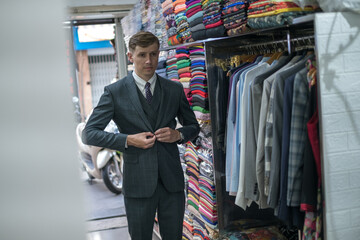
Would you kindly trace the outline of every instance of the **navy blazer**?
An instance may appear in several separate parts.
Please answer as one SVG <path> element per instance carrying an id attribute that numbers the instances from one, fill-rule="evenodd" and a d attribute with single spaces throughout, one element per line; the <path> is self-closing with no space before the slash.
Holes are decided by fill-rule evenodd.
<path id="1" fill-rule="evenodd" d="M 126 138 L 128 134 L 135 134 L 143 132 L 154 132 L 160 128 L 168 127 L 176 129 L 176 116 L 183 127 L 177 129 L 183 133 L 185 142 L 194 138 L 198 135 L 200 128 L 193 112 L 190 107 L 181 84 L 161 77 L 157 75 L 157 83 L 162 87 L 162 94 L 155 128 L 152 127 L 145 114 L 142 108 L 134 78 L 131 73 L 126 77 L 105 87 L 104 92 L 89 119 L 83 132 L 82 138 L 84 142 L 89 145 L 93 145 L 117 150 L 123 152 L 124 164 L 123 194 L 127 197 L 149 197 L 154 193 L 159 177 L 161 178 L 166 189 L 170 192 L 178 192 L 184 190 L 184 178 L 179 156 L 178 148 L 176 143 L 165 143 L 156 141 L 153 147 L 146 149 L 142 149 L 131 146 L 125 148 Z M 107 125 L 112 120 L 115 122 L 120 132 L 119 134 L 110 133 L 103 131 Z"/>

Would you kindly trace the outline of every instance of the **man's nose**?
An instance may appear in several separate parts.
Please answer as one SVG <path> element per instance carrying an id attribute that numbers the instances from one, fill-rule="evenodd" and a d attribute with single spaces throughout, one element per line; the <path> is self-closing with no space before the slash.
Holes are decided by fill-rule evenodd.
<path id="1" fill-rule="evenodd" d="M 151 58 L 149 54 L 146 58 L 146 63 L 151 63 Z"/>

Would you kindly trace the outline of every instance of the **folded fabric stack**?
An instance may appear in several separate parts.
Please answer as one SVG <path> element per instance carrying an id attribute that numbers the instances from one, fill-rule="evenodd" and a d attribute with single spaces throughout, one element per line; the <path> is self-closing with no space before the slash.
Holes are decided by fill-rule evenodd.
<path id="1" fill-rule="evenodd" d="M 191 32 L 189 26 L 189 25 L 186 14 L 186 0 L 176 0 L 173 2 L 174 8 L 174 13 L 176 14 L 175 19 L 175 20 L 177 27 L 177 31 L 183 40 L 183 42 L 189 42 L 193 41 L 191 36 Z"/>
<path id="2" fill-rule="evenodd" d="M 191 62 L 190 59 L 189 50 L 186 48 L 188 47 L 178 47 L 180 48 L 176 48 L 176 55 L 175 55 L 177 59 L 177 65 L 179 77 L 179 80 L 180 82 L 189 83 L 189 82 L 191 78 L 190 66 Z"/>
<path id="3" fill-rule="evenodd" d="M 183 231 L 182 240 L 193 240 L 193 215 L 186 209 L 185 209 L 183 225 Z"/>
<path id="4" fill-rule="evenodd" d="M 140 1 L 135 4 L 133 9 L 129 12 L 127 16 L 123 17 L 121 20 L 121 24 L 123 31 L 125 44 L 127 48 L 129 51 L 128 44 L 131 37 L 131 36 L 140 31 L 142 26 L 141 17 L 141 5 Z"/>
<path id="5" fill-rule="evenodd" d="M 235 0 L 225 0 L 224 5 L 222 10 L 222 14 L 224 23 L 224 27 L 225 27 L 229 36 L 239 34 L 247 30 L 247 10 L 248 6 L 247 1 Z"/>
<path id="6" fill-rule="evenodd" d="M 199 186 L 200 191 L 199 204 L 199 211 L 204 223 L 211 228 L 214 229 L 217 227 L 218 218 L 216 204 L 216 196 L 214 180 L 214 172 L 212 164 L 211 165 L 212 160 L 206 159 L 202 159 L 199 157 L 202 161 L 200 165 Z"/>
<path id="7" fill-rule="evenodd" d="M 209 121 L 211 118 L 209 111 L 208 113 L 203 113 L 199 111 L 194 111 L 196 119 L 205 121 Z"/>
<path id="8" fill-rule="evenodd" d="M 163 12 L 163 16 L 165 17 L 166 24 L 165 29 L 167 30 L 168 44 L 170 46 L 177 45 L 182 43 L 182 39 L 180 35 L 177 32 L 177 26 L 175 20 L 175 16 L 174 9 L 173 0 L 160 0 Z"/>
<path id="9" fill-rule="evenodd" d="M 201 2 L 201 0 L 187 0 L 186 3 L 186 14 L 189 24 L 190 29 L 192 34 L 192 38 L 195 40 L 201 40 L 206 38 L 206 31 L 205 27 L 203 23 L 203 12 Z"/>
<path id="10" fill-rule="evenodd" d="M 167 53 L 167 51 L 161 51 L 159 55 L 159 59 L 158 64 L 156 71 L 157 74 L 165 78 L 167 78 L 166 69 Z"/>
<path id="11" fill-rule="evenodd" d="M 178 81 L 179 79 L 177 65 L 177 58 L 175 57 L 176 53 L 176 50 L 169 50 L 166 62 L 166 70 L 167 78 L 174 81 Z"/>
<path id="12" fill-rule="evenodd" d="M 206 38 L 220 37 L 225 35 L 225 30 L 221 14 L 222 6 L 222 0 L 202 0 L 203 18 L 203 24 L 205 25 L 206 31 Z"/>
<path id="13" fill-rule="evenodd" d="M 148 31 L 152 32 L 154 35 L 158 37 L 160 44 L 161 47 L 168 47 L 167 40 L 166 27 L 166 23 L 165 18 L 162 13 L 162 8 L 161 4 L 162 3 L 157 0 L 150 0 L 150 1 L 147 12 L 148 20 L 149 24 L 148 27 Z"/>
<path id="14" fill-rule="evenodd" d="M 264 220 L 244 219 L 234 221 L 227 226 L 222 237 L 225 239 L 237 240 L 252 239 L 272 240 L 275 239 L 279 240 L 292 239 L 298 239 L 297 237 L 287 238 L 282 234 L 280 229 L 277 227 L 275 222 L 268 221 L 267 224 L 269 225 L 264 225 Z"/>
<path id="15" fill-rule="evenodd" d="M 191 90 L 189 84 L 191 78 L 190 65 L 191 62 L 189 56 L 189 52 L 187 48 L 188 47 L 180 47 L 176 49 L 177 67 L 178 70 L 179 80 L 182 84 L 183 85 L 185 94 L 190 105 L 192 104 L 192 97 Z"/>
<path id="16" fill-rule="evenodd" d="M 199 210 L 199 167 L 200 161 L 197 154 L 196 148 L 194 144 L 190 142 L 188 142 L 186 148 L 185 157 L 185 161 L 187 165 L 186 174 L 188 175 L 187 198 L 187 209 L 192 213 L 200 217 Z"/>
<path id="17" fill-rule="evenodd" d="M 281 26 L 287 24 L 291 24 L 294 18 L 310 13 L 314 12 L 314 9 L 311 7 L 306 7 L 303 9 L 297 4 L 292 0 L 280 0 L 274 1 L 264 0 L 261 0 L 250 3 L 248 10 L 248 24 L 251 28 L 255 29 L 259 29 L 273 27 Z"/>
<path id="18" fill-rule="evenodd" d="M 195 216 L 193 218 L 193 239 L 200 240 L 210 240 L 208 232 L 204 223 L 199 217 Z"/>
<path id="19" fill-rule="evenodd" d="M 212 145 L 211 126 L 211 121 L 209 120 L 205 120 L 197 119 L 200 126 L 200 131 L 195 143 L 197 146 L 201 146 L 201 147 L 198 151 L 198 155 L 200 159 L 204 160 L 205 159 L 208 161 L 212 161 Z"/>
<path id="20" fill-rule="evenodd" d="M 148 7 L 150 3 L 150 0 L 143 0 L 145 1 L 140 1 L 141 7 L 140 9 L 141 13 L 141 22 L 142 26 L 141 28 L 142 30 L 146 30 L 146 31 L 148 30 L 148 26 L 150 23 L 148 21 L 147 13 Z"/>
<path id="21" fill-rule="evenodd" d="M 205 60 L 205 54 L 203 44 L 193 45 L 189 47 L 190 58 L 191 62 L 191 76 L 190 85 L 192 97 L 192 110 L 197 111 L 203 113 L 209 113 L 208 91 L 206 75 Z"/>

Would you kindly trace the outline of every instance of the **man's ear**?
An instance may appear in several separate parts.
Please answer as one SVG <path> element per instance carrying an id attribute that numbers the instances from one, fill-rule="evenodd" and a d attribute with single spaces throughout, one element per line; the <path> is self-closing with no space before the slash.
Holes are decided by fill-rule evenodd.
<path id="1" fill-rule="evenodd" d="M 133 62 L 133 57 L 131 52 L 129 51 L 127 54 L 128 59 L 132 64 Z"/>

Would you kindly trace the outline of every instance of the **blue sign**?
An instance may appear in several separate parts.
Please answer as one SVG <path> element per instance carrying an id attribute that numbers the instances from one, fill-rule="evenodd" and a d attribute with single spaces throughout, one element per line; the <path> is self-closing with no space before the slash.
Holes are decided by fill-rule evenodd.
<path id="1" fill-rule="evenodd" d="M 84 50 L 98 48 L 105 48 L 112 47 L 112 46 L 109 40 L 98 41 L 90 42 L 80 42 L 79 39 L 78 32 L 78 28 L 79 27 L 75 26 L 73 28 L 74 47 L 75 50 Z"/>

